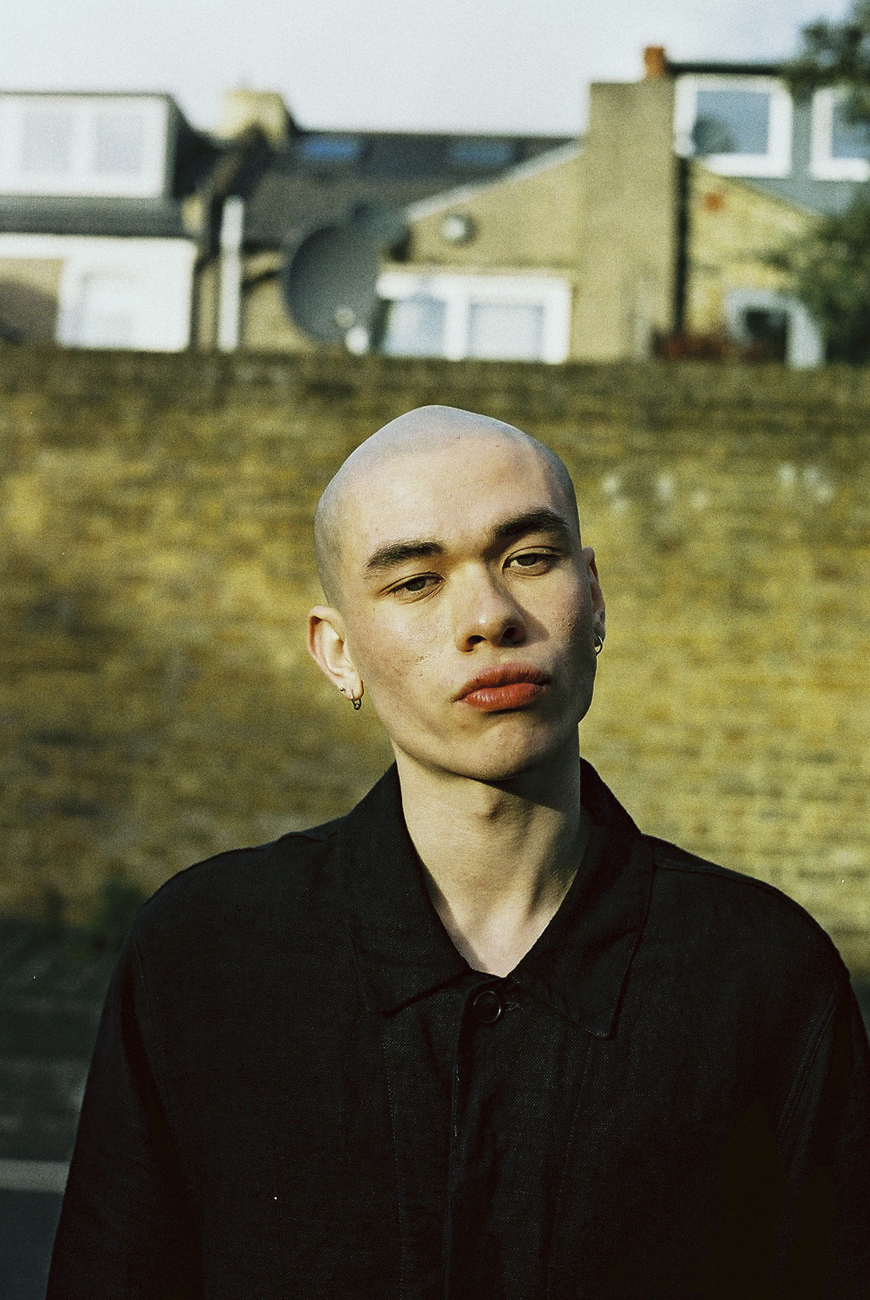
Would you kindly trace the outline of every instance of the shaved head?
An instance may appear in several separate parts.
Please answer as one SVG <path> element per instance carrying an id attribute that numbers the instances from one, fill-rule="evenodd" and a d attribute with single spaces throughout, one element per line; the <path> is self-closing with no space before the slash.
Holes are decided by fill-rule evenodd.
<path id="1" fill-rule="evenodd" d="M 455 453 L 457 474 L 461 474 L 463 462 L 468 457 L 486 455 L 486 443 L 496 440 L 524 448 L 540 460 L 555 483 L 579 532 L 579 521 L 574 487 L 565 465 L 554 452 L 529 435 L 502 421 L 456 408 L 433 405 L 415 409 L 388 423 L 359 446 L 343 463 L 322 494 L 315 513 L 314 530 L 317 568 L 324 594 L 331 605 L 340 608 L 342 599 L 341 578 L 344 542 L 344 515 L 349 501 L 358 501 L 365 492 L 365 482 L 370 473 L 394 461 L 398 473 L 400 462 L 438 447 L 448 447 Z"/>

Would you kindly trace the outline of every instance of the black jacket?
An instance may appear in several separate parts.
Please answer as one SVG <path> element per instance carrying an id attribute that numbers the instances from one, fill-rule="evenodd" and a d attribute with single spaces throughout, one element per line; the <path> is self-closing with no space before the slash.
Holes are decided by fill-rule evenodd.
<path id="1" fill-rule="evenodd" d="M 870 1085 L 867 1042 L 841 959 L 815 921 L 776 890 L 642 835 L 591 768 L 583 766 L 583 800 L 594 822 L 590 847 L 558 916 L 506 981 L 471 972 L 436 917 L 402 815 L 394 768 L 346 818 L 265 846 L 221 855 L 173 877 L 141 910 L 117 966 L 95 1051 L 52 1266 L 48 1300 L 156 1300 L 171 1296 L 229 1300 L 580 1300 L 752 1300 L 866 1300 L 870 1293 Z"/>

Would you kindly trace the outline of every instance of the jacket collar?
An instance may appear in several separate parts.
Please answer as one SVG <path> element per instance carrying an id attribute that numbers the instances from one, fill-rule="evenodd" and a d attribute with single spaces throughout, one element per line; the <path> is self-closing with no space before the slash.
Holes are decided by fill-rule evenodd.
<path id="1" fill-rule="evenodd" d="M 582 762 L 581 799 L 593 822 L 589 842 L 571 889 L 545 932 L 512 972 L 512 980 L 595 1036 L 606 1037 L 612 1031 L 625 978 L 643 929 L 651 889 L 653 862 L 651 849 L 630 818 L 590 765 Z M 394 765 L 339 826 L 337 865 L 350 935 L 368 1008 L 388 1014 L 470 973 L 471 968 L 453 945 L 429 897 L 421 863 L 405 826 L 397 771 Z"/>

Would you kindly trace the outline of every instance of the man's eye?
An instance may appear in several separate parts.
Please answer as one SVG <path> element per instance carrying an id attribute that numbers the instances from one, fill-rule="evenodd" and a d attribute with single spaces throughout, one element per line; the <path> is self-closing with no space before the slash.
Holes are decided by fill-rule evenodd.
<path id="1" fill-rule="evenodd" d="M 553 553 L 544 551 L 529 551 L 512 556 L 509 561 L 510 566 L 523 569 L 545 568 L 551 564 L 556 557 Z"/>
<path id="2" fill-rule="evenodd" d="M 418 575 L 396 585 L 392 590 L 394 594 L 405 595 L 415 595 L 424 593 L 437 579 L 432 575 Z"/>

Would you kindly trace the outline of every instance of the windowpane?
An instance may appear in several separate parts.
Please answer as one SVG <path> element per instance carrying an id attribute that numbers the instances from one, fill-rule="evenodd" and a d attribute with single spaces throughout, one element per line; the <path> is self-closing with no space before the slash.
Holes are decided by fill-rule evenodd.
<path id="1" fill-rule="evenodd" d="M 74 120 L 71 112 L 58 109 L 33 109 L 24 113 L 22 126 L 21 157 L 21 171 L 27 174 L 63 176 L 71 170 Z"/>
<path id="2" fill-rule="evenodd" d="M 361 142 L 358 138 L 345 136 L 313 135 L 302 138 L 299 147 L 304 158 L 317 162 L 342 163 L 354 161 L 361 154 Z"/>
<path id="3" fill-rule="evenodd" d="M 130 112 L 105 112 L 97 115 L 95 135 L 94 172 L 99 175 L 135 174 L 142 171 L 145 159 L 145 127 L 141 114 Z"/>
<path id="4" fill-rule="evenodd" d="M 469 319 L 469 355 L 481 359 L 502 359 L 535 360 L 541 358 L 543 350 L 544 308 L 541 304 L 515 303 L 471 303 Z"/>
<path id="5" fill-rule="evenodd" d="M 81 289 L 76 336 L 72 341 L 78 346 L 120 348 L 133 346 L 135 338 L 137 299 L 137 283 L 131 276 L 107 272 L 90 274 L 84 278 Z"/>
<path id="6" fill-rule="evenodd" d="M 721 154 L 764 155 L 769 152 L 770 117 L 770 95 L 768 91 L 702 89 L 698 91 L 695 122 L 692 131 L 692 140 L 695 152 L 700 156 Z"/>
<path id="7" fill-rule="evenodd" d="M 381 350 L 391 355 L 410 356 L 443 356 L 446 304 L 441 300 L 422 294 L 394 301 L 390 304 L 387 327 Z"/>
<path id="8" fill-rule="evenodd" d="M 836 100 L 833 106 L 831 140 L 831 157 L 847 159 L 866 159 L 870 154 L 870 136 L 867 126 L 853 123 L 848 120 L 845 109 L 845 103 L 841 100 Z"/>
<path id="9" fill-rule="evenodd" d="M 516 142 L 510 139 L 461 139 L 451 143 L 449 147 L 449 155 L 452 161 L 462 166 L 478 168 L 496 168 L 508 165 L 514 161 L 516 154 Z"/>

